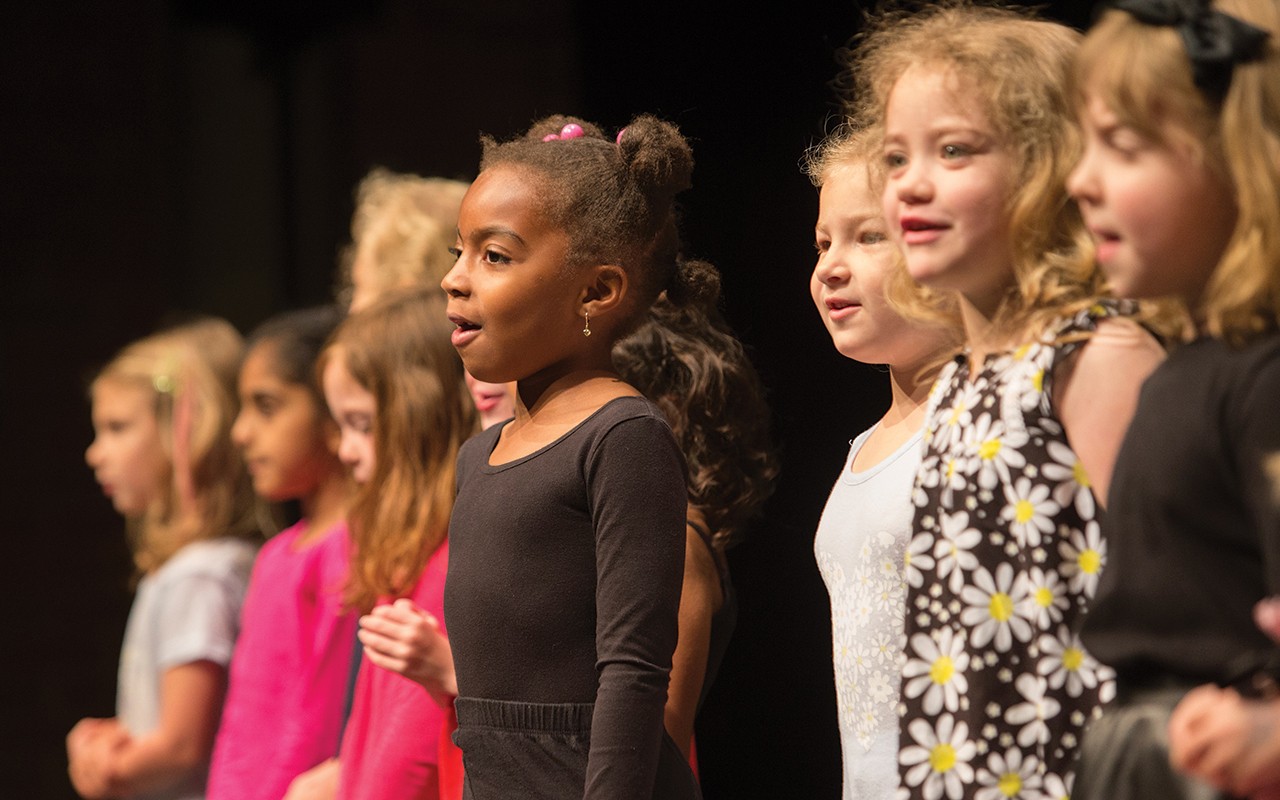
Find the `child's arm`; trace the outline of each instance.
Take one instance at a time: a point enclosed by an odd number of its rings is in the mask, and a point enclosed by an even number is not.
[[[389,604],[375,607],[369,614],[361,617],[358,637],[364,646],[365,655],[377,666],[402,675],[422,685],[441,706],[449,706],[458,692],[451,650],[448,640],[441,631],[438,620],[406,597]]]
[[[1280,700],[1251,700],[1243,698],[1233,690],[1206,684],[1189,692],[1174,711],[1169,726],[1171,761],[1176,768],[1204,780],[1222,790],[1238,796],[1248,796],[1280,786]]]
[[[1110,318],[1099,322],[1094,336],[1078,350],[1073,358],[1063,366],[1054,381],[1054,399],[1070,444],[1083,465],[1098,502],[1105,507],[1115,459],[1136,407],[1140,388],[1148,376],[1164,360],[1165,352],[1152,336],[1131,320]]]
[[[160,721],[155,729],[142,736],[132,737],[114,720],[100,720],[88,730],[82,731],[83,720],[68,737],[71,776],[76,789],[86,798],[119,797],[157,790],[175,783],[206,763],[212,750],[226,686],[226,668],[209,661],[198,661],[170,668],[162,675],[160,691]]]
[[[332,800],[336,797],[340,774],[340,762],[336,757],[325,761],[294,778],[282,800]]]
[[[679,639],[673,658],[668,697],[664,712],[664,723],[667,731],[687,759],[694,730],[695,716],[705,677],[710,644],[712,618],[723,602],[719,574],[708,547],[697,533],[689,528],[686,533],[685,567],[679,611]]]

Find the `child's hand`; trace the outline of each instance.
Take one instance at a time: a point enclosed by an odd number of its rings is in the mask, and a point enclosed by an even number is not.
[[[294,778],[282,800],[332,800],[336,795],[338,786],[340,762],[334,758],[325,761]]]
[[[1254,608],[1254,620],[1258,627],[1274,641],[1280,642],[1280,597],[1269,597],[1258,602]]]
[[[116,719],[85,718],[81,720],[67,736],[68,772],[73,786],[82,797],[92,799],[109,797],[112,780],[112,768],[116,754],[129,740],[129,735]]]
[[[1207,685],[1194,689],[1182,700],[1174,711],[1169,724],[1171,762],[1176,768],[1201,779],[1224,791],[1241,796],[1275,797],[1275,786],[1280,785],[1280,700],[1246,700],[1233,690]]]
[[[370,614],[361,617],[358,636],[364,647],[364,653],[375,665],[402,675],[424,686],[440,704],[447,704],[457,692],[451,649],[435,618],[408,599],[402,598],[389,605],[376,606]]]

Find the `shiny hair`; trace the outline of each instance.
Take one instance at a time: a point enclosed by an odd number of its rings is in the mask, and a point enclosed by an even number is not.
[[[376,296],[397,287],[416,286],[437,287],[455,261],[448,251],[455,241],[460,204],[470,184],[462,181],[395,172],[379,167],[369,172],[356,189],[356,205],[351,224],[351,243],[342,251],[338,300],[345,307],[350,305],[354,289],[353,267],[357,258],[367,258],[372,268],[366,273]]]
[[[631,322],[636,322],[664,289],[675,305],[704,302],[713,280],[718,292],[718,278],[710,264],[682,259],[674,196],[690,186],[694,159],[688,143],[675,125],[646,114],[634,118],[615,138],[606,138],[597,125],[569,116],[552,116],[536,121],[523,136],[501,143],[484,136],[481,171],[504,164],[532,172],[541,195],[542,209],[552,223],[569,235],[568,267],[591,263],[616,265],[625,270],[637,294],[631,309]],[[584,131],[581,137],[544,141],[547,136],[560,133],[568,125],[577,125]]]
[[[686,459],[689,503],[703,514],[714,541],[725,548],[737,542],[735,538],[773,492],[778,465],[769,433],[769,411],[760,379],[743,347],[711,303],[679,307],[660,296],[634,333],[614,345],[612,363],[621,376],[662,410]]]
[[[404,596],[413,590],[430,556],[446,539],[455,490],[455,463],[460,445],[478,430],[478,416],[465,382],[462,364],[449,338],[454,326],[446,319],[444,295],[436,288],[417,287],[390,292],[371,306],[350,316],[336,331],[317,366],[321,373],[329,359],[339,359],[354,380],[373,395],[376,409],[372,425],[376,467],[370,480],[359,487],[349,511],[349,525],[354,549],[346,594],[348,603],[366,611],[382,596]]]
[[[244,464],[231,439],[230,430],[237,413],[236,377],[243,350],[243,339],[227,321],[212,317],[199,319],[153,334],[124,347],[93,379],[90,390],[105,382],[140,388],[150,393],[160,438],[169,466],[161,490],[140,516],[126,520],[133,562],[141,575],[153,572],[189,543],[226,536],[253,538],[259,534],[253,523],[254,499]]]
[[[1083,104],[1086,91],[1097,96],[1124,124],[1153,142],[1184,146],[1209,169],[1231,183],[1237,206],[1237,222],[1193,315],[1200,329],[1238,345],[1277,328],[1280,304],[1280,10],[1275,0],[1217,0],[1212,7],[1271,32],[1259,60],[1234,65],[1228,90],[1220,102],[1197,89],[1183,42],[1175,29],[1141,23],[1125,12],[1108,10],[1089,33],[1080,49],[1071,81],[1077,103]]]
[[[1067,197],[1066,180],[1082,148],[1073,105],[1064,86],[1081,35],[1067,27],[1011,9],[976,5],[968,0],[951,0],[915,13],[885,13],[874,19],[853,51],[852,69],[856,94],[848,109],[861,124],[882,127],[888,99],[899,78],[910,68],[920,66],[949,72],[981,105],[995,131],[1013,151],[1015,170],[1008,178],[1012,190],[1006,202],[1014,279],[996,312],[995,330],[1018,336],[1037,335],[1062,317],[1092,305],[1103,292],[1103,277],[1094,264],[1094,248],[1077,206]],[[928,308],[919,308],[920,299],[891,286],[890,300],[913,315],[928,318]]]

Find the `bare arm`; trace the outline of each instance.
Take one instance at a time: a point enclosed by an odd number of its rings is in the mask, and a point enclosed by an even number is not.
[[[1098,502],[1105,507],[1115,459],[1136,407],[1140,388],[1148,376],[1164,360],[1165,352],[1152,336],[1129,319],[1107,319],[1099,322],[1095,335],[1079,349],[1071,360],[1061,366],[1054,382],[1054,398],[1071,446],[1083,465]]]
[[[679,639],[673,658],[668,697],[664,711],[664,722],[668,733],[688,759],[698,701],[702,690],[709,655],[712,618],[723,602],[719,576],[715,563],[707,546],[693,529],[686,530],[686,552],[682,594],[679,609]],[[697,513],[690,509],[690,515]]]
[[[71,777],[78,791],[87,798],[105,798],[125,796],[161,789],[177,782],[201,767],[211,754],[226,686],[226,669],[210,661],[196,661],[167,669],[161,678],[160,721],[156,729],[140,736],[130,736],[115,720],[95,721],[102,723],[82,737],[80,724],[68,737]]]
[[[340,774],[340,762],[336,757],[325,761],[294,778],[282,800],[332,800],[336,797]]]

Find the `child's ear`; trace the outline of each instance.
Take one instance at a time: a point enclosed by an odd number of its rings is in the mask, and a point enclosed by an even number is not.
[[[629,287],[628,275],[620,266],[607,264],[593,267],[590,272],[588,282],[583,291],[582,300],[584,310],[593,316],[602,315],[619,307],[625,300]]]

